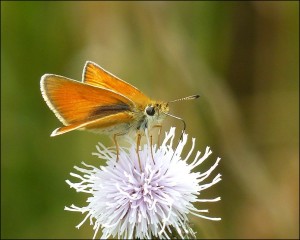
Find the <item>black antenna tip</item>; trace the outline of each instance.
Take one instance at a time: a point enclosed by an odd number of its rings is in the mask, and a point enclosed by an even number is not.
[[[183,99],[190,100],[196,99],[200,97],[200,95],[196,94],[198,95],[193,95],[185,98]]]

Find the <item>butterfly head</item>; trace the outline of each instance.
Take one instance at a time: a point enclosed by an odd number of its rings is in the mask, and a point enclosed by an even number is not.
[[[152,102],[146,106],[144,111],[145,113],[145,114],[150,121],[151,118],[151,120],[159,122],[164,119],[166,115],[169,111],[169,108],[168,103],[164,102]]]

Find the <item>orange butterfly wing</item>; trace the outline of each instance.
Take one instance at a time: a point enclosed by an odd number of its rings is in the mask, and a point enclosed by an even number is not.
[[[108,115],[104,117],[94,120],[83,123],[79,123],[73,124],[55,129],[50,136],[54,136],[58,135],[78,129],[93,130],[102,130],[109,127],[118,125],[119,124],[126,123],[130,124],[132,122],[133,118],[132,114],[131,114],[127,112],[122,112],[111,115]]]
[[[57,135],[71,130],[80,128],[89,124],[89,123],[99,128],[103,128],[117,124],[131,121],[132,116],[130,113],[135,107],[134,103],[126,97],[107,89],[97,87],[78,82],[61,76],[49,74],[45,74],[41,80],[41,89],[43,97],[50,108],[58,118],[66,127],[61,128],[61,132],[55,131],[52,135]],[[119,118],[112,118],[115,114],[119,114],[122,113]]]
[[[138,105],[143,107],[147,105],[151,101],[148,97],[135,87],[113,75],[96,64],[90,61],[87,61],[84,68],[83,73],[83,82],[87,84],[112,90],[125,96],[131,100]]]

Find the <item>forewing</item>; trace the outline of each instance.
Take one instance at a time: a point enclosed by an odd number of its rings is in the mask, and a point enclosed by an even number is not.
[[[139,105],[144,106],[150,102],[150,100],[148,97],[135,87],[113,75],[96,64],[90,61],[88,61],[85,65],[83,72],[83,82],[91,85],[108,89],[112,90],[125,96],[132,100],[135,103]]]
[[[132,101],[126,97],[107,89],[97,87],[78,82],[61,76],[49,74],[45,74],[41,80],[41,89],[43,97],[50,108],[64,125],[80,125],[84,123],[108,116],[116,114],[121,112],[132,111],[134,105]]]

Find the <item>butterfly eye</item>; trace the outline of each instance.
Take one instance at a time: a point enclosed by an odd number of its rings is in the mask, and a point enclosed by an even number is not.
[[[155,114],[155,110],[153,106],[148,106],[146,109],[146,111],[147,115],[152,116]]]

